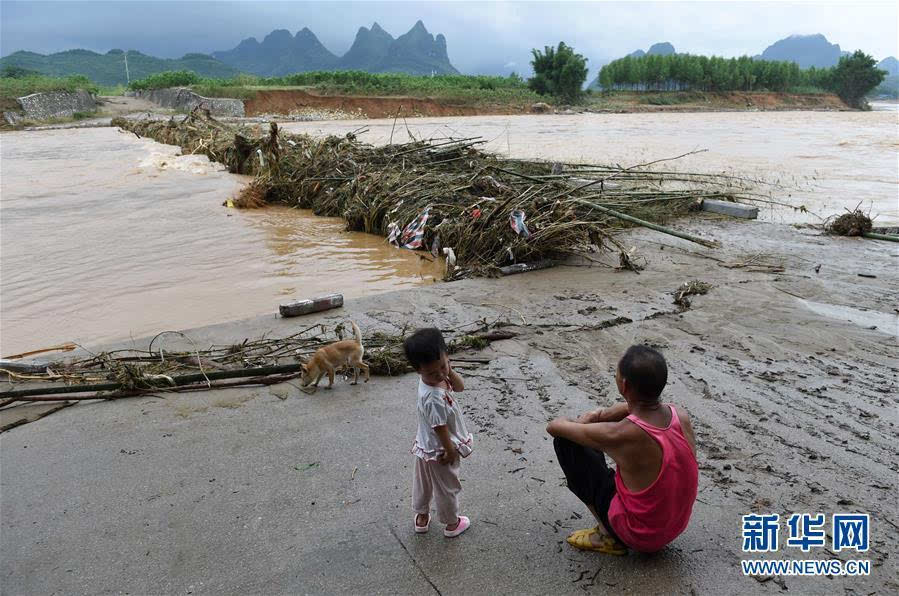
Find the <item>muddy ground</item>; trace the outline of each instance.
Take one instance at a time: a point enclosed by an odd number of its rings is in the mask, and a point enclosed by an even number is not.
[[[460,397],[475,437],[475,453],[463,463],[463,511],[474,520],[471,531],[449,542],[434,528],[425,537],[412,533],[410,445],[415,429],[415,377],[379,378],[355,387],[339,381],[335,389],[306,396],[291,384],[81,404],[0,435],[2,475],[1,579],[4,593],[394,593],[885,594],[899,591],[896,439],[899,282],[899,247],[889,242],[823,237],[817,231],[774,224],[703,219],[679,224],[684,229],[723,241],[724,249],[710,250],[642,229],[627,237],[648,263],[640,275],[586,262],[495,280],[481,278],[353,300],[343,309],[297,320],[271,316],[188,331],[199,345],[286,334],[317,320],[331,325],[352,317],[364,330],[396,333],[409,324],[468,330],[482,321],[509,321],[520,336],[461,357],[490,360],[459,365],[468,388]],[[586,510],[566,489],[544,426],[554,415],[573,415],[616,400],[613,369],[623,349],[638,341],[662,349],[671,367],[666,398],[690,411],[698,442],[700,491],[689,528],[660,554],[613,557],[574,551],[563,542],[568,531],[590,526]],[[785,548],[771,558],[870,559],[872,575],[862,578],[743,577],[739,516],[749,513],[844,512],[871,513],[871,550],[866,554]],[[715,286],[685,311],[672,304],[672,291],[685,280],[700,279]]]

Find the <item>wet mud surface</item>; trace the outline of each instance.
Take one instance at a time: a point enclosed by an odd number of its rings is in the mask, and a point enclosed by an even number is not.
[[[96,591],[482,593],[867,594],[897,591],[896,425],[899,361],[897,330],[899,248],[886,242],[820,236],[814,229],[705,219],[679,223],[681,229],[721,240],[726,247],[713,251],[643,230],[626,236],[648,265],[639,275],[588,261],[498,280],[467,280],[358,299],[317,319],[331,326],[351,317],[365,330],[396,333],[408,325],[460,330],[500,321],[520,335],[456,358],[468,389],[459,397],[475,437],[475,453],[462,464],[463,512],[473,518],[473,529],[449,543],[438,532],[418,537],[412,533],[410,444],[414,431],[414,377],[380,378],[354,388],[343,382],[309,397],[288,385],[78,405],[2,434],[3,579],[11,593]],[[629,345],[641,342],[660,348],[670,364],[666,399],[689,410],[696,433],[701,486],[689,528],[660,554],[611,557],[574,551],[563,541],[568,532],[593,525],[585,508],[568,492],[543,426],[555,415],[573,415],[617,400],[613,374],[617,359]],[[871,513],[871,550],[865,554],[786,548],[770,558],[869,559],[872,567],[868,577],[743,577],[740,516],[751,513]],[[201,344],[290,333],[297,321],[264,317],[187,331]],[[713,285],[686,309],[672,303],[675,289],[693,279]],[[85,546],[99,556],[79,556]]]

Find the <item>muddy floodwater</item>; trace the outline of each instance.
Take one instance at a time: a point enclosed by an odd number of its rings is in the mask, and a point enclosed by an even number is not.
[[[895,226],[899,224],[899,114],[884,103],[884,111],[860,112],[736,112],[550,115],[542,116],[483,116],[459,118],[436,118],[288,123],[283,125],[288,131],[318,134],[341,134],[364,127],[370,130],[359,138],[372,143],[407,142],[410,133],[419,139],[439,136],[480,137],[486,140],[485,149],[507,156],[595,164],[617,164],[626,167],[700,150],[707,150],[655,167],[680,171],[723,172],[760,178],[784,186],[778,189],[761,188],[771,199],[798,207],[803,206],[814,214],[779,208],[763,210],[762,217],[773,221],[817,223],[824,217],[858,206],[876,216],[875,225]]]
[[[342,291],[348,298],[431,282],[441,271],[415,254],[389,247],[382,238],[344,231],[342,221],[284,208],[240,212],[221,205],[247,182],[200,156],[178,156],[176,149],[109,128],[10,133],[0,136],[2,177],[0,211],[0,353],[5,355],[67,341],[89,344],[275,312],[280,300]],[[511,156],[627,166],[702,149],[709,150],[670,163],[670,169],[757,176],[786,185],[770,196],[825,217],[860,204],[881,225],[899,225],[899,179],[897,111],[860,113],[792,112],[499,116],[293,123],[283,125],[290,132],[341,134],[364,126],[370,130],[359,137],[371,143],[404,142],[410,137],[483,136],[488,150]],[[783,209],[764,209],[763,217],[779,222],[820,221],[816,216]]]
[[[308,212],[279,207],[241,212],[221,205],[247,182],[201,156],[177,156],[177,149],[108,128],[14,133],[2,136],[2,199],[0,203],[0,349],[6,355],[68,341],[88,344],[275,312],[279,303],[292,297],[309,297],[338,291],[350,298],[428,282],[443,272],[410,251],[395,249],[376,236],[345,232],[341,218],[319,218]]]

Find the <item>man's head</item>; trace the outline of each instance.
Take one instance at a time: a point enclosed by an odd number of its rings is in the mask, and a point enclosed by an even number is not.
[[[429,385],[437,385],[449,375],[449,367],[447,355],[447,348],[441,332],[435,328],[424,328],[416,331],[404,340],[404,351],[409,362],[420,375],[423,381]]]
[[[660,396],[667,382],[667,367],[664,357],[655,349],[642,345],[634,345],[629,348],[619,361],[616,374],[616,381],[619,392],[627,402],[645,405],[658,404]]]

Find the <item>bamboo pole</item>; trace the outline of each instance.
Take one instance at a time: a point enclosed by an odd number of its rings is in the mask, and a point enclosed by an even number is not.
[[[871,232],[866,232],[861,235],[866,238],[879,240],[883,240],[895,242],[899,242],[899,236],[890,235],[882,234]]]
[[[684,239],[710,248],[717,248],[721,245],[716,241],[710,241],[693,235],[678,231],[662,226],[616,211],[582,199],[572,199],[571,202],[579,203],[626,221],[657,231]]]
[[[5,404],[9,402],[22,402],[26,403],[56,401],[69,401],[73,402],[82,401],[108,400],[149,395],[162,391],[171,392],[180,392],[206,390],[225,389],[244,386],[277,384],[297,377],[298,373],[288,374],[251,377],[237,381],[222,383],[217,383],[208,385],[204,382],[177,386],[179,387],[165,387],[129,390],[124,390],[102,395],[97,394],[85,395],[67,395],[62,397],[52,395],[28,396],[17,399],[13,398],[0,403]]]
[[[297,372],[302,369],[302,364],[292,364],[242,369],[182,375],[172,377],[175,386],[180,386],[194,384],[199,382],[233,378],[250,377]],[[124,389],[121,383],[112,382],[106,383],[35,388],[0,392],[0,399],[20,398],[30,396],[108,391]],[[165,389],[165,386],[160,386],[156,389]]]

